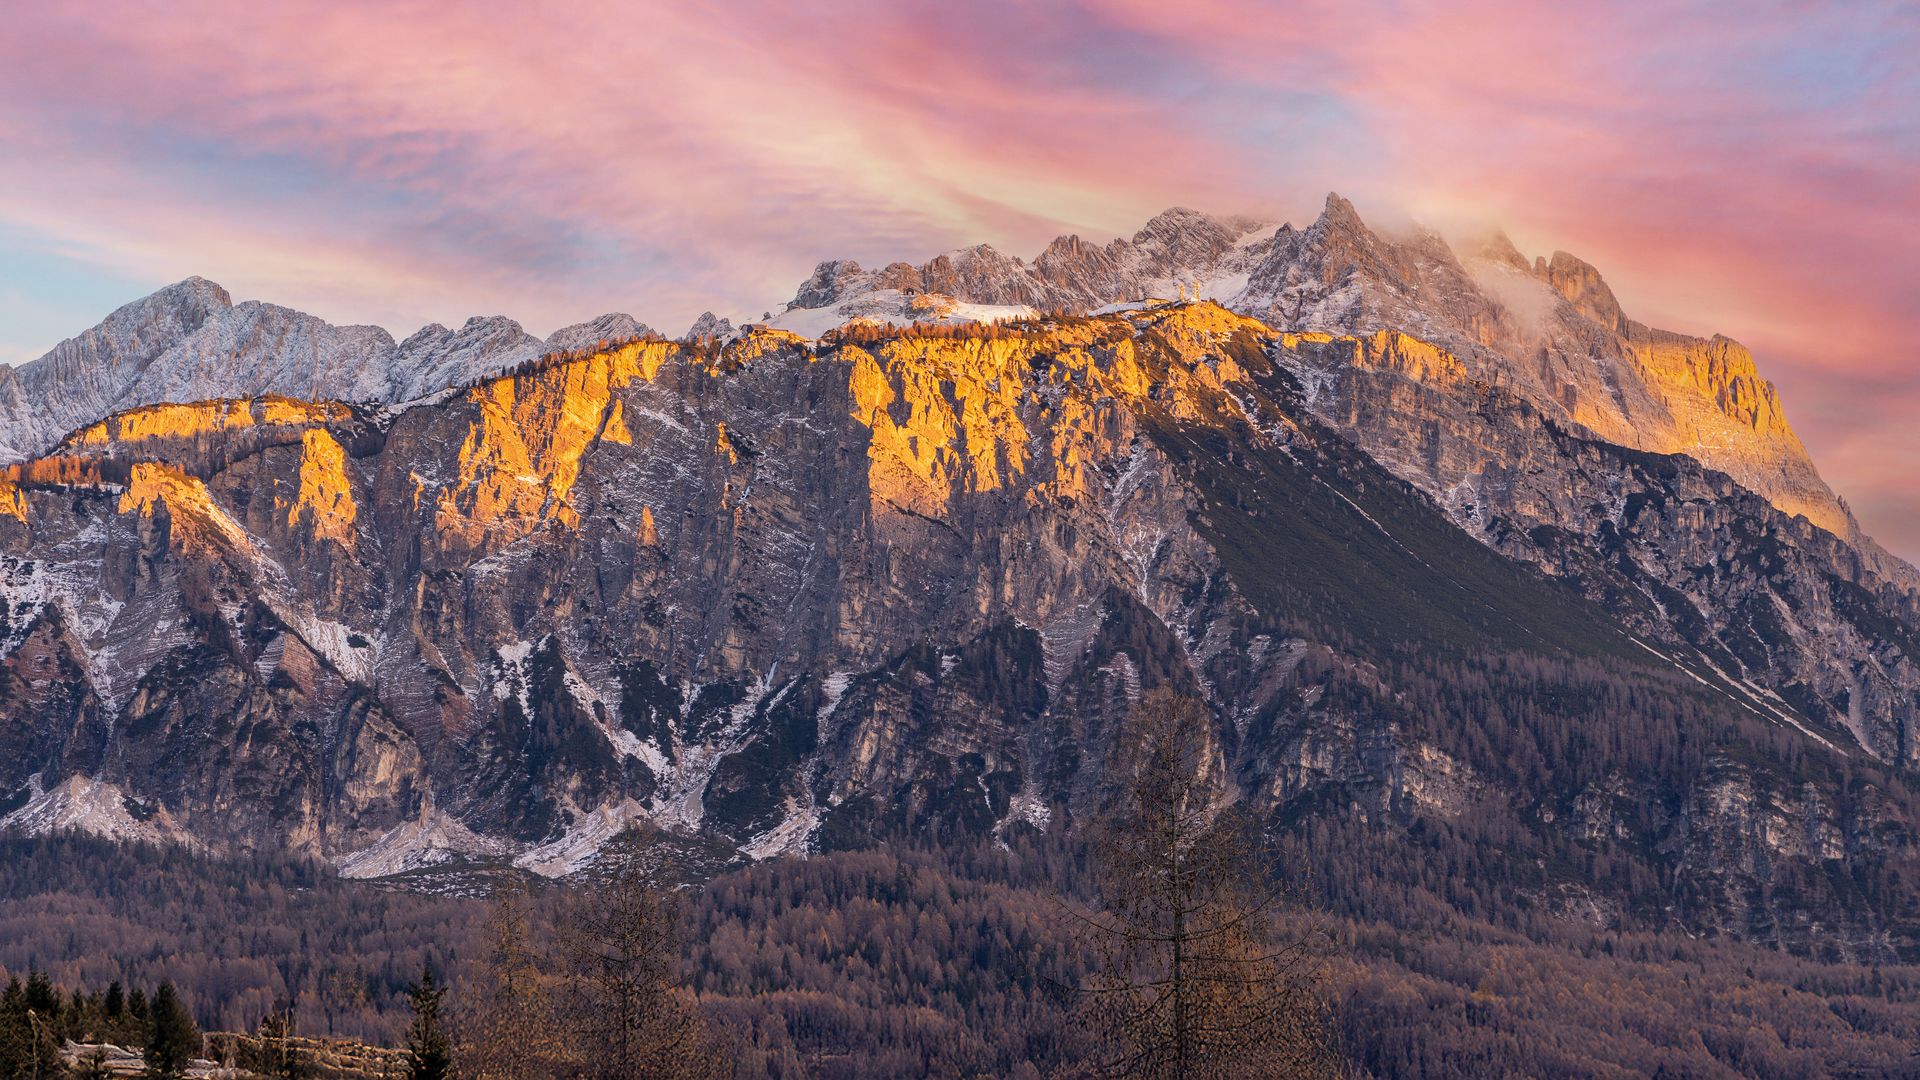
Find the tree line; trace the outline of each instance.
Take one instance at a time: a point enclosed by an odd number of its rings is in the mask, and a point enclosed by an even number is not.
[[[1333,1076],[1336,1063],[1317,954],[1309,937],[1285,937],[1274,919],[1286,894],[1272,882],[1271,850],[1251,820],[1229,808],[1222,758],[1204,707],[1162,691],[1145,698],[1134,712],[1123,778],[1107,801],[1092,859],[1095,885],[1085,898],[1058,896],[1037,933],[1062,943],[1063,962],[1039,980],[1023,972],[1030,1011],[1051,1013],[1059,1038],[1012,1065],[1034,1075],[1036,1057],[1055,1074],[1095,1077]],[[502,884],[488,908],[476,956],[450,985],[425,961],[408,988],[404,1053],[372,1065],[420,1080],[713,1078],[837,1073],[828,1063],[770,1059],[724,1010],[705,1009],[685,960],[690,895],[646,844],[613,847],[577,886],[538,899],[516,878]],[[227,1033],[205,1040],[170,981],[148,998],[115,982],[97,995],[63,994],[37,971],[6,991],[0,1077],[103,1075],[104,1062],[60,1052],[67,1043],[140,1046],[148,1076],[177,1077],[200,1055],[258,1076],[318,1076],[320,1052],[300,1037],[294,1000],[278,997],[245,1037]],[[983,962],[972,995],[982,1000],[1006,993],[992,975],[1007,968],[977,953],[946,959]],[[884,964],[868,936],[847,933],[845,961],[849,966]]]

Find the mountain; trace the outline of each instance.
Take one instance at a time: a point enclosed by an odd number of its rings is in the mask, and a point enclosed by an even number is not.
[[[1540,919],[1717,933],[1865,959],[1914,955],[1915,798],[1909,790],[1920,639],[1912,596],[1846,542],[1693,460],[1610,443],[1418,337],[1288,332],[1206,301],[988,326],[852,327],[819,341],[769,327],[671,342],[650,337],[556,355],[401,408],[256,397],[128,410],[73,434],[45,457],[9,468],[0,497],[0,812],[14,829],[80,828],[222,850],[287,845],[368,877],[511,860],[542,874],[575,872],[630,821],[651,820],[713,866],[783,852],[1069,828],[1101,799],[1118,718],[1143,689],[1172,685],[1209,702],[1238,797],[1265,811],[1368,917],[1410,918],[1430,904],[1531,927]],[[1478,484],[1437,498],[1430,485],[1465,470]]]
[[[563,352],[604,348],[608,344],[646,337],[659,336],[655,330],[624,313],[613,313],[585,322],[568,326],[555,331],[544,343],[548,350]]]
[[[1305,229],[1263,227],[1174,209],[1104,252],[1063,236],[1033,266],[997,257],[974,261],[975,272],[940,278],[958,304],[1006,302],[1084,312],[1150,293],[1155,282],[1177,281],[1288,334],[1280,359],[1305,386],[1305,406],[1401,479],[1431,496],[1458,526],[1511,557],[1574,581],[1644,633],[1679,629],[1725,677],[1766,697],[1755,706],[1772,712],[1790,698],[1795,711],[1888,759],[1911,764],[1917,690],[1908,653],[1881,650],[1885,631],[1855,629],[1843,615],[1853,583],[1870,581],[1909,628],[1920,605],[1920,573],[1873,542],[1822,479],[1748,351],[1725,336],[1704,339],[1653,329],[1628,317],[1597,270],[1564,251],[1529,262],[1499,233],[1481,238],[1459,255],[1441,235],[1414,225],[1394,236],[1370,230],[1349,201],[1331,194],[1320,217]],[[1815,528],[1793,527],[1787,570],[1757,580],[1727,570],[1708,526],[1754,530],[1751,512],[1698,514],[1746,491]],[[786,320],[806,305],[834,303],[838,312],[861,311],[904,274],[865,275],[829,262],[801,287]],[[1624,451],[1690,458],[1660,466],[1686,474],[1683,516],[1653,529],[1643,485],[1634,477],[1643,459]],[[938,306],[923,292],[915,297],[923,314]]]
[[[1000,316],[1035,310],[1094,311],[1106,305],[1187,291],[1284,330],[1363,336],[1384,330],[1404,333],[1446,349],[1475,380],[1508,390],[1558,422],[1608,442],[1657,453],[1684,453],[1849,542],[1882,572],[1920,590],[1920,576],[1872,542],[1823,480],[1788,424],[1774,386],[1759,376],[1749,351],[1727,337],[1704,339],[1654,329],[1628,318],[1597,270],[1564,251],[1529,262],[1500,234],[1481,239],[1461,256],[1438,233],[1415,226],[1396,236],[1371,230],[1348,201],[1331,193],[1319,218],[1305,229],[1218,218],[1177,207],[1157,216],[1132,238],[1097,247],[1070,235],[1055,239],[1032,265],[982,246],[941,256],[919,268],[899,263],[871,273],[846,260],[822,263],[772,325],[815,333],[854,317],[899,321]],[[966,305],[998,306],[982,313]]]
[[[392,337],[229,296],[197,278],[130,305],[38,361],[0,372],[0,436],[18,459],[0,475],[0,828],[163,840],[217,853],[286,846],[360,877],[432,878],[511,863],[555,877],[581,870],[632,821],[650,821],[707,870],[782,853],[1068,830],[1103,797],[1117,720],[1144,689],[1170,685],[1208,701],[1237,797],[1267,813],[1355,916],[1401,922],[1434,905],[1536,934],[1556,922],[1737,937],[1868,961],[1920,952],[1912,770],[1920,754],[1920,575],[1871,543],[1820,479],[1772,389],[1737,343],[1654,331],[1628,317],[1596,270],[1565,253],[1529,261],[1497,234],[1456,247],[1420,228],[1384,234],[1334,195],[1306,229],[1172,210],[1105,246],[1063,236],[1030,264],[983,246],[877,271],[824,262],[770,322],[737,326],[708,312],[677,342],[616,314],[535,338],[498,316]]]
[[[381,327],[337,327],[300,311],[252,301],[234,304],[224,288],[196,276],[120,308],[95,327],[60,344],[39,359],[15,368],[0,365],[0,461],[16,461],[43,453],[69,433],[122,410],[147,405],[269,395],[362,402],[402,402],[501,372],[553,350],[573,349],[652,333],[627,315],[616,314],[562,329],[546,343],[525,333],[518,323],[500,316],[469,319],[457,332],[433,323],[397,344]]]

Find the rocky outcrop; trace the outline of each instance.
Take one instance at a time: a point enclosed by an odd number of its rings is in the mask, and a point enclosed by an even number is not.
[[[377,393],[352,400],[409,401],[449,387],[465,385],[535,359],[550,347],[523,331],[519,324],[505,317],[471,318],[457,332],[433,323],[416,332],[399,346],[399,357],[389,366],[386,385]]]
[[[716,316],[713,312],[707,311],[702,313],[682,336],[683,340],[695,340],[705,338],[721,338],[732,334],[734,329],[732,322],[728,319]]]
[[[120,308],[92,329],[59,345],[39,360],[16,368],[0,366],[0,453],[11,461],[42,451],[68,432],[98,420],[116,409],[139,403],[127,400],[128,391],[140,378],[149,365],[213,317],[232,308],[231,297],[217,285],[202,278],[191,278]],[[198,397],[233,396],[212,391]]]
[[[1703,659],[1761,714],[1790,716],[1827,739],[1860,746],[1910,768],[1920,728],[1920,665],[1910,631],[1887,628],[1920,626],[1920,596],[1844,540],[1759,498],[1724,474],[1683,455],[1648,455],[1571,430],[1508,389],[1477,380],[1459,360],[1427,343],[1383,332],[1363,339],[1283,334],[1277,356],[1304,386],[1309,407],[1393,471],[1430,495],[1461,527],[1510,557],[1575,581],[1657,649]]]
[[[1156,216],[1132,237],[1097,246],[1073,235],[1057,238],[1030,264],[985,245],[945,253],[919,266],[896,262],[874,273],[847,259],[822,262],[772,325],[814,335],[853,319],[904,322],[968,319],[984,321],[1020,313],[1054,310],[1085,312],[1123,300],[1184,295],[1225,298],[1240,287],[1264,248],[1261,223],[1244,218],[1221,218],[1178,207]]]
[[[545,343],[547,350],[561,352],[601,349],[630,340],[660,336],[655,330],[624,313],[611,313],[590,321],[561,328],[548,337]]]
[[[1565,252],[1555,251],[1544,269],[1545,281],[1581,315],[1606,330],[1619,335],[1628,334],[1628,322],[1611,290],[1594,267]]]

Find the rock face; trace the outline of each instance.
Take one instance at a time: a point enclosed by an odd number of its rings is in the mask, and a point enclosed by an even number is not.
[[[683,340],[695,340],[705,338],[718,338],[730,335],[735,328],[729,319],[715,316],[712,311],[702,313],[683,336]]]
[[[1482,860],[1472,887],[1549,910],[1572,891],[1627,925],[1672,924],[1876,956],[1908,953],[1918,932],[1897,882],[1915,871],[1914,807],[1891,762],[1910,763],[1919,649],[1912,606],[1846,546],[1691,461],[1602,445],[1417,339],[1287,334],[1208,302],[984,328],[845,335],[824,344],[771,328],[676,343],[647,338],[552,358],[400,410],[258,398],[134,410],[87,429],[5,475],[0,508],[0,813],[13,828],[78,826],[228,848],[287,843],[368,875],[463,859],[511,858],[544,874],[575,871],[628,822],[646,819],[723,857],[1068,826],[1101,796],[1116,722],[1142,690],[1172,685],[1210,703],[1237,793],[1311,841],[1313,859],[1423,881],[1421,845],[1460,836]],[[1414,432],[1424,449],[1376,446],[1391,473],[1341,435],[1423,393],[1417,416],[1443,416],[1473,393],[1490,426],[1512,430],[1510,477],[1473,455],[1474,426]],[[1483,488],[1436,501],[1423,486],[1477,467]],[[1533,474],[1543,464],[1583,485],[1573,493]]]
[[[1452,355],[1418,339],[1384,331],[1359,339],[1316,334],[1283,334],[1276,357],[1303,382],[1307,408],[1346,434],[1389,470],[1426,491],[1463,529],[1504,554],[1575,583],[1653,645],[1700,655],[1759,712],[1812,723],[1822,738],[1837,738],[1907,766],[1918,765],[1913,738],[1920,719],[1920,670],[1910,649],[1885,647],[1886,626],[1920,627],[1920,598],[1903,575],[1883,574],[1880,561],[1801,517],[1790,518],[1726,476],[1685,455],[1651,455],[1593,438],[1546,414],[1517,393],[1478,380]],[[1888,625],[1857,619],[1862,602],[1887,616]]]
[[[640,338],[660,336],[656,331],[625,313],[611,313],[590,321],[565,327],[551,334],[545,344],[548,350],[563,352],[604,348],[611,344]]]
[[[409,401],[451,386],[463,385],[539,357],[549,348],[540,340],[525,333],[518,323],[504,317],[470,318],[457,333],[437,324],[427,325],[399,345],[398,355],[389,362],[385,383],[377,393],[345,398],[349,400]]]
[[[118,310],[93,329],[62,343],[36,362],[18,368],[0,367],[0,451],[12,461],[44,449],[68,432],[103,417],[121,405],[128,390],[157,358],[205,324],[210,316],[231,309],[231,298],[217,284],[193,277]]]
[[[1845,540],[1860,540],[1858,526],[1819,475],[1780,408],[1772,385],[1760,378],[1746,349],[1726,338],[1704,340],[1652,329],[1627,318],[1596,270],[1563,251],[1529,268],[1502,237],[1461,258],[1432,231],[1387,238],[1368,229],[1347,201],[1330,195],[1325,212],[1312,226],[1277,243],[1232,306],[1281,328],[1342,334],[1397,330],[1448,349],[1478,380],[1502,387],[1556,420],[1615,444],[1658,453],[1684,453]]]
[[[1701,339],[1654,329],[1627,318],[1597,270],[1564,251],[1529,264],[1503,236],[1491,236],[1462,254],[1428,229],[1393,236],[1370,229],[1349,201],[1331,194],[1320,217],[1305,229],[1215,218],[1182,208],[1163,212],[1132,238],[1097,247],[1072,236],[1058,238],[1030,265],[983,247],[948,254],[919,267],[899,263],[871,273],[848,261],[822,263],[775,324],[814,334],[853,317],[900,322],[960,317],[1002,317],[1007,309],[969,312],[964,305],[1018,305],[1020,310],[1092,311],[1106,305],[1181,292],[1215,300],[1279,329],[1353,336],[1393,330],[1441,346],[1475,379],[1505,389],[1563,425],[1633,449],[1690,456],[1852,544],[1884,573],[1920,587],[1911,570],[1873,544],[1821,478],[1785,417],[1772,384],[1760,377],[1747,350],[1728,338]]]

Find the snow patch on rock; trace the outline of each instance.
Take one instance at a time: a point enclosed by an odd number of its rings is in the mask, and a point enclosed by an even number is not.
[[[39,773],[30,778],[28,802],[0,819],[0,830],[38,837],[63,832],[78,832],[118,842],[178,843],[198,850],[202,845],[177,825],[163,807],[148,808],[145,802],[129,799],[121,789],[108,782],[77,775],[69,777],[50,790],[43,790]]]
[[[418,819],[398,825],[368,847],[337,858],[334,863],[342,877],[357,879],[385,877],[416,869],[440,865],[461,857],[498,857],[510,850],[503,841],[479,835],[429,802]]]

